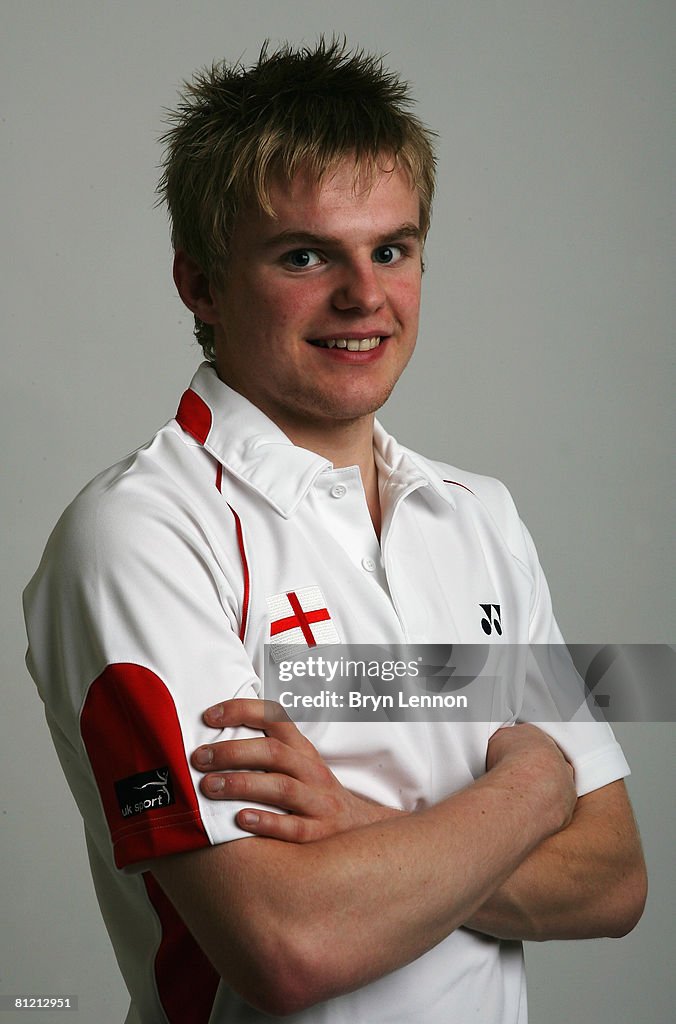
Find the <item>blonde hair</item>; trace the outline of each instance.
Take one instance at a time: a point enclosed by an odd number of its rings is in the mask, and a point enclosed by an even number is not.
[[[168,112],[167,123],[171,126],[160,140],[165,147],[158,193],[160,202],[166,202],[171,222],[173,247],[185,250],[212,283],[225,274],[234,220],[243,205],[253,203],[272,216],[269,191],[273,178],[292,179],[302,166],[317,183],[348,154],[355,160],[355,179],[370,181],[384,154],[405,170],[419,195],[422,238],[429,227],[435,175],[433,133],[408,111],[411,102],[407,84],[383,67],[382,59],[361,50],[349,50],[344,41],[320,39],[316,47],[292,49],[288,43],[270,54],[266,43],[253,66],[220,62],[198,72],[184,88],[177,110]],[[207,358],[213,360],[213,330],[195,317],[195,334]]]

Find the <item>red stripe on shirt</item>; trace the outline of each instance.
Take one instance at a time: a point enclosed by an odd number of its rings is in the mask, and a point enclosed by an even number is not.
[[[161,939],[154,963],[154,973],[158,994],[169,1024],[208,1024],[212,1011],[220,979],[218,974],[188,930],[169,899],[151,873],[145,871],[142,876],[148,895],[159,920],[161,928]]]
[[[457,481],[451,480],[446,480],[446,479],[442,482],[455,485],[460,487],[468,491],[469,493],[474,494],[474,492],[469,488],[465,485]]]
[[[234,518],[237,538],[243,572],[243,586],[242,613],[240,627],[239,638],[243,642],[245,637],[247,624],[250,596],[250,576],[244,543],[243,532],[240,517],[228,502],[228,506]],[[218,462],[216,473],[216,486],[220,493],[222,493],[222,465]]]
[[[250,594],[250,576],[244,543],[243,532],[240,517],[231,505],[227,503],[234,517],[237,538],[242,565],[243,573],[243,588],[242,611],[239,636],[241,641],[244,642],[246,631],[248,617]]]

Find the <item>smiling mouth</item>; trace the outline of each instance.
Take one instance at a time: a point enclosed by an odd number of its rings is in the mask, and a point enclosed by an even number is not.
[[[356,339],[336,338],[319,340],[309,339],[309,343],[318,347],[346,349],[353,352],[360,351],[369,351],[378,347],[383,339],[380,335],[375,337]]]

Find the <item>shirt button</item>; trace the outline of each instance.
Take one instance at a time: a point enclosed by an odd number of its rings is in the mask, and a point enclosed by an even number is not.
[[[330,493],[332,497],[338,499],[342,498],[346,495],[347,489],[345,485],[341,484],[337,484],[332,487]]]
[[[376,563],[372,558],[368,557],[364,557],[361,562],[362,566],[367,572],[371,572],[375,571],[376,567]]]

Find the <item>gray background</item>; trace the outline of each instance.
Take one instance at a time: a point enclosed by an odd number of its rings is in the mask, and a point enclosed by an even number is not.
[[[430,455],[505,479],[536,539],[565,635],[578,643],[673,641],[671,520],[673,515],[673,366],[668,328],[672,316],[674,148],[671,61],[676,34],[676,8],[666,0],[561,2],[454,0],[416,5],[391,0],[195,1],[4,0],[1,57],[3,211],[2,288],[3,577],[0,652],[4,693],[1,788],[2,870],[0,993],[78,993],[81,1021],[117,1024],[124,1019],[126,995],[92,894],[77,811],[63,781],[23,659],[24,638],[18,597],[62,508],[92,475],[141,443],[171,415],[200,355],[192,343],[190,319],[173,291],[165,214],[152,208],[162,107],[173,104],[180,80],[215,57],[254,59],[263,38],[313,41],[320,31],[346,33],[350,41],[389,55],[388,62],[412,82],[422,118],[440,132],[440,187],[428,249],[423,320],[418,354],[381,418],[400,439]],[[644,921],[628,939],[528,947],[532,1022],[662,1022],[673,1019],[673,726],[652,724],[617,728],[635,773],[630,782],[653,880]]]

